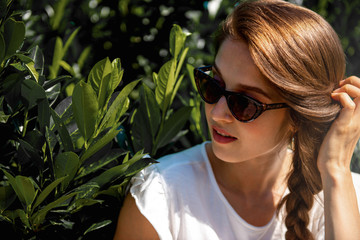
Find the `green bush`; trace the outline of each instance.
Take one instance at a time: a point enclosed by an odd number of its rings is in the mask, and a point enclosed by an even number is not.
[[[170,33],[170,51],[172,58],[161,67],[159,72],[153,74],[155,85],[150,87],[144,82],[140,84],[140,96],[138,104],[132,103],[129,96],[141,80],[133,81],[121,87],[121,91],[116,91],[121,82],[123,74],[120,59],[116,58],[112,61],[106,58],[96,63],[86,78],[80,80],[68,75],[58,75],[60,67],[71,69],[63,57],[79,30],[75,30],[64,44],[60,38],[56,40],[52,65],[47,65],[39,47],[35,46],[28,50],[22,50],[25,28],[24,22],[16,20],[17,14],[8,12],[11,2],[6,2],[8,14],[1,17],[0,47],[1,56],[0,75],[0,127],[6,134],[2,137],[1,154],[0,214],[1,228],[4,233],[20,239],[84,239],[99,236],[108,239],[112,236],[119,210],[130,178],[147,165],[156,162],[145,153],[151,153],[154,157],[160,149],[165,149],[185,133],[181,131],[193,111],[191,106],[183,106],[178,109],[171,107],[184,75],[180,73],[188,50],[184,45],[187,36],[178,25],[174,25]],[[64,82],[73,87],[66,89],[69,96],[58,100]],[[47,77],[44,73],[46,66],[50,69]],[[126,131],[131,131],[131,137],[127,139]],[[111,231],[99,231],[110,227]]]

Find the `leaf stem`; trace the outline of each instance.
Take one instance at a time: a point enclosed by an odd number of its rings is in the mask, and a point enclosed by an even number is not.
[[[22,137],[25,137],[26,132],[28,123],[27,117],[28,119],[28,110],[25,111],[24,124],[22,133]]]

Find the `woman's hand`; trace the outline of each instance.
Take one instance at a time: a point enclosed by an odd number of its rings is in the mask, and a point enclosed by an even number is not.
[[[357,142],[360,136],[360,78],[353,76],[339,82],[341,86],[330,95],[334,100],[339,101],[342,106],[342,108],[338,116],[331,126],[327,134],[324,139],[319,152],[317,164],[321,175],[327,175],[334,176],[340,174],[350,174],[350,165],[352,156]]]
[[[335,100],[340,102],[342,108],[338,116],[331,126],[321,145],[317,163],[321,176],[323,188],[324,200],[325,230],[325,239],[329,240],[338,239],[360,239],[360,217],[356,194],[353,183],[352,176],[350,169],[351,158],[360,135],[360,79],[356,77],[350,77],[340,82],[340,87],[333,92],[331,96]]]

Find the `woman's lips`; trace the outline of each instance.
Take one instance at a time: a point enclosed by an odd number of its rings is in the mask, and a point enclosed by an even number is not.
[[[213,126],[212,129],[213,140],[219,143],[223,143],[224,144],[232,142],[237,140],[237,138],[231,135],[225,131],[217,127]]]

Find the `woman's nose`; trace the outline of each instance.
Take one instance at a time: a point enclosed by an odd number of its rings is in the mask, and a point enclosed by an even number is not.
[[[217,103],[211,105],[212,107],[211,111],[210,112],[211,116],[214,121],[221,121],[230,122],[234,120],[234,118],[228,108],[227,102],[225,96],[222,96]]]

